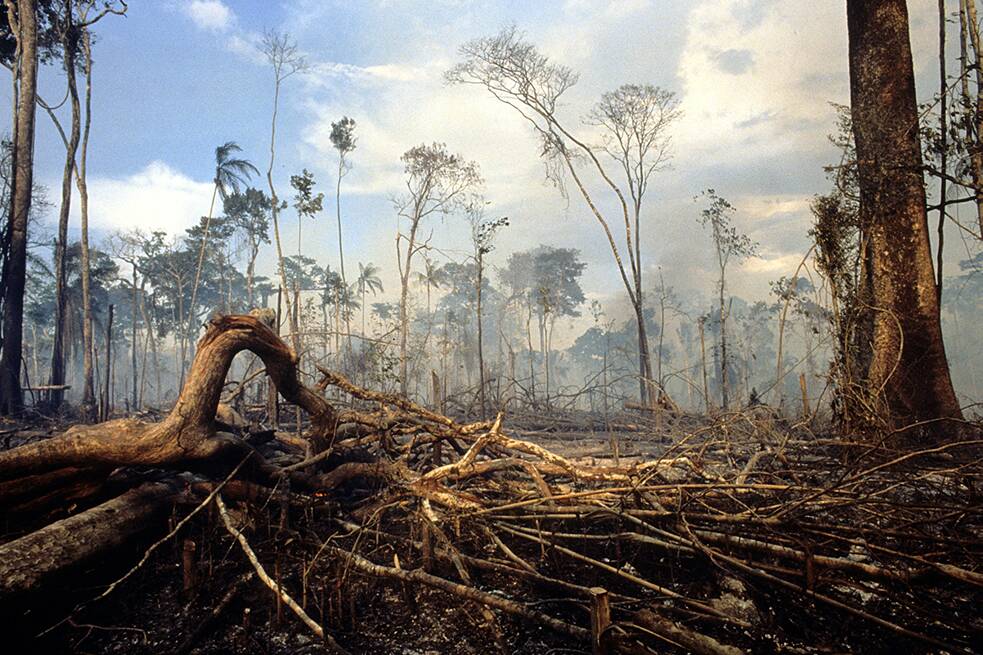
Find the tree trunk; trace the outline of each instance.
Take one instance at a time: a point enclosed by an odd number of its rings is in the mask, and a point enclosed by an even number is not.
[[[37,27],[35,13],[36,9],[34,0],[17,0],[17,48],[19,52],[19,92],[16,98],[16,117],[14,129],[13,181],[8,231],[8,253],[3,278],[5,285],[3,303],[3,342],[0,357],[0,414],[18,413],[23,407],[23,395],[20,383],[22,355],[24,290],[26,281],[27,241],[28,218],[31,206],[33,187],[33,162],[37,77]]]
[[[86,92],[85,101],[85,121],[81,146],[79,173],[76,179],[80,198],[81,248],[80,264],[81,270],[83,314],[83,387],[82,410],[83,416],[90,421],[95,415],[95,394],[93,374],[93,351],[94,345],[92,317],[90,269],[88,234],[88,195],[86,175],[86,167],[88,144],[91,121],[91,88],[92,62],[90,37],[87,32],[83,37],[83,48],[85,59]]]
[[[477,322],[477,337],[479,368],[479,380],[480,418],[485,421],[486,415],[485,382],[485,373],[483,353],[483,332],[482,309],[482,289],[483,267],[483,257],[479,248],[477,259],[477,300],[476,304]]]
[[[908,14],[904,0],[847,0],[852,117],[856,145],[863,225],[869,226],[873,288],[873,354],[868,370],[868,384],[889,427],[901,428],[913,422],[962,416],[951,382],[940,326],[940,313],[929,239],[913,72],[908,30]]]
[[[729,405],[727,341],[726,330],[726,323],[727,311],[724,305],[724,299],[725,281],[723,268],[721,268],[721,278],[719,288],[719,306],[720,336],[721,378],[721,395],[722,403],[721,408],[726,411]]]
[[[67,26],[63,40],[63,58],[72,115],[70,133],[67,145],[61,192],[61,202],[59,214],[58,232],[53,253],[55,272],[55,317],[49,383],[53,388],[65,384],[65,359],[64,354],[68,317],[66,305],[66,273],[64,263],[67,248],[70,208],[72,192],[71,188],[72,176],[75,171],[75,160],[80,138],[81,111],[76,78],[76,51],[78,43],[73,26]],[[52,389],[48,397],[48,406],[50,410],[57,410],[63,401],[64,389]],[[66,11],[66,20],[70,22],[72,18],[72,11]]]
[[[166,512],[171,499],[178,494],[172,486],[161,482],[150,482],[129,491],[96,507],[59,521],[0,546],[0,599],[9,606],[14,599],[57,585],[60,577],[66,569],[84,564],[114,548],[121,546],[130,538],[144,531]]]
[[[965,18],[964,24],[968,29],[968,33],[974,54],[973,68],[975,68],[976,86],[975,119],[974,123],[976,140],[971,149],[971,161],[976,200],[977,214],[980,230],[983,235],[983,154],[980,150],[979,146],[983,136],[983,72],[980,67],[983,62],[981,55],[981,41],[975,0],[961,0]]]
[[[408,388],[408,335],[409,331],[408,312],[408,303],[409,283],[412,258],[416,244],[415,240],[420,220],[420,210],[418,205],[414,211],[414,216],[408,241],[408,246],[401,278],[400,315],[400,391],[403,396],[407,396]]]

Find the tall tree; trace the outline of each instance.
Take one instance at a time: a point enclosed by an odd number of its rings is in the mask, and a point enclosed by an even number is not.
[[[477,165],[449,152],[444,144],[435,143],[431,145],[424,144],[410,149],[402,155],[406,177],[407,192],[394,200],[397,215],[409,223],[408,233],[404,235],[401,230],[396,236],[397,258],[401,281],[400,310],[400,392],[406,396],[408,388],[409,287],[413,257],[427,245],[419,241],[419,229],[424,219],[435,214],[445,214],[466,205],[466,195],[482,183]],[[406,240],[406,251],[402,250],[403,240]]]
[[[726,325],[729,309],[725,300],[727,267],[732,258],[740,261],[755,254],[756,246],[746,235],[740,234],[732,224],[730,217],[736,210],[728,201],[721,197],[712,189],[707,189],[703,195],[709,205],[701,211],[700,223],[711,231],[717,268],[717,287],[720,335],[720,357],[722,409],[726,411],[729,405],[729,363]]]
[[[352,168],[347,156],[356,148],[356,138],[354,132],[356,123],[354,119],[344,116],[340,121],[332,123],[330,138],[333,146],[338,152],[338,168],[336,186],[336,213],[338,232],[339,260],[342,281],[347,284],[344,261],[342,221],[340,193],[342,178]]]
[[[251,187],[240,193],[233,193],[224,200],[224,213],[239,234],[245,237],[248,249],[246,275],[247,303],[250,308],[254,307],[255,268],[260,248],[264,243],[269,245],[270,214],[272,210],[272,201],[260,190]]]
[[[279,225],[279,212],[281,208],[273,180],[273,169],[275,164],[277,125],[280,96],[283,83],[291,76],[306,71],[309,67],[305,57],[299,53],[296,43],[286,34],[269,31],[264,37],[262,44],[262,51],[272,69],[274,76],[273,106],[271,120],[270,157],[266,175],[270,193],[275,242],[278,259],[280,280],[285,300],[294,349],[299,353],[300,347],[300,336],[289,295]]]
[[[2,330],[3,342],[0,354],[0,414],[13,414],[22,410],[23,400],[20,378],[22,355],[23,310],[27,257],[27,226],[33,191],[33,162],[38,61],[38,36],[35,1],[29,0],[5,0],[8,20],[16,39],[15,72],[16,93],[14,97],[15,106],[13,180],[7,230],[7,255],[3,272],[3,311]]]
[[[324,193],[313,194],[315,181],[312,173],[305,168],[300,175],[291,175],[290,183],[295,192],[293,206],[298,214],[298,256],[302,255],[302,219],[305,217],[313,219],[322,211]]]
[[[468,212],[472,230],[471,235],[474,252],[473,256],[476,264],[475,286],[477,329],[477,346],[479,369],[479,391],[480,415],[482,419],[486,418],[485,381],[485,371],[483,341],[482,289],[485,278],[485,256],[492,252],[494,248],[494,239],[498,230],[508,225],[509,221],[507,217],[492,219],[485,219],[482,203],[474,203]]]
[[[645,320],[640,239],[643,200],[653,174],[667,165],[670,155],[669,127],[680,114],[677,100],[673,93],[651,85],[625,85],[603,95],[583,121],[598,130],[601,146],[592,145],[575,133],[575,129],[560,114],[564,94],[578,82],[578,75],[567,66],[551,62],[512,25],[494,36],[469,41],[459,49],[464,60],[445,74],[448,82],[483,86],[495,98],[518,111],[536,131],[542,141],[542,154],[546,161],[548,174],[562,187],[560,175],[568,174],[605,235],[635,314],[638,334],[639,392],[642,404],[655,402],[655,390]],[[616,222],[623,223],[624,241],[615,236]],[[612,212],[601,195],[610,191]],[[592,190],[592,181],[596,181],[601,191]]]
[[[916,422],[961,417],[961,411],[953,389],[941,333],[939,302],[930,247],[907,10],[905,0],[847,0],[852,121],[856,147],[862,221],[869,229],[873,305],[873,351],[866,379],[888,427],[901,428]]]

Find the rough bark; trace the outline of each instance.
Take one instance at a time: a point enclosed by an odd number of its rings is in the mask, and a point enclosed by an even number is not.
[[[59,521],[0,546],[0,599],[7,601],[39,589],[50,588],[58,576],[67,569],[78,566],[125,543],[134,536],[142,532],[165,512],[176,492],[172,486],[164,483],[155,482],[142,485],[96,507]]]
[[[946,418],[961,418],[960,408],[952,386],[941,331],[939,306],[930,248],[915,93],[905,0],[848,0],[848,20],[852,117],[857,153],[862,220],[869,226],[874,304],[873,354],[867,374],[877,407],[892,428],[900,428],[915,422]]]
[[[20,380],[22,354],[24,293],[26,278],[28,216],[31,208],[33,185],[33,159],[38,61],[36,9],[34,0],[18,0],[16,21],[17,47],[19,54],[19,93],[17,99],[14,132],[14,177],[8,229],[8,253],[3,278],[5,285],[3,303],[3,342],[0,357],[0,413],[9,414],[19,412],[24,404]]]

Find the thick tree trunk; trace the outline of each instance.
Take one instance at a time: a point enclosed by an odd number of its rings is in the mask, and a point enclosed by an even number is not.
[[[0,357],[0,414],[12,414],[20,411],[24,403],[20,380],[22,356],[24,290],[26,281],[27,239],[28,218],[31,206],[33,187],[33,162],[37,77],[37,27],[35,13],[36,9],[34,0],[18,0],[16,18],[18,27],[17,44],[20,56],[19,67],[19,94],[15,101],[17,105],[14,140],[13,184],[8,231],[8,254],[3,275],[5,286],[3,304],[3,342]]]
[[[0,599],[6,604],[12,599],[46,588],[50,590],[66,569],[79,566],[125,543],[131,538],[144,531],[165,513],[176,490],[166,483],[154,482],[142,485],[96,507],[56,522],[13,541],[0,545]]]
[[[857,155],[863,225],[868,226],[872,256],[873,306],[873,354],[868,370],[868,384],[890,427],[901,428],[914,422],[962,416],[951,382],[941,331],[939,307],[929,238],[918,123],[906,4],[904,0],[847,0],[852,116]]]

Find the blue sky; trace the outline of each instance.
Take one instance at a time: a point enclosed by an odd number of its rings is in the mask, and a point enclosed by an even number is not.
[[[792,272],[807,247],[808,199],[827,188],[820,166],[836,156],[825,139],[835,120],[828,102],[848,102],[844,2],[831,0],[811,3],[774,0],[544,0],[539,2],[458,0],[270,1],[248,0],[163,0],[131,3],[127,18],[107,17],[96,29],[93,124],[89,160],[92,223],[97,237],[119,229],[163,229],[176,235],[207,211],[215,146],[233,139],[263,172],[268,162],[272,76],[255,47],[265,28],[289,32],[312,64],[312,73],[289,80],[284,88],[275,174],[280,197],[290,197],[289,176],[305,167],[313,171],[322,190],[331,198],[336,160],[328,138],[331,122],[346,114],[356,119],[359,140],[343,190],[347,265],[370,260],[382,265],[387,289],[397,286],[393,258],[396,221],[390,198],[401,188],[400,153],[422,142],[440,141],[481,165],[492,212],[512,218],[493,257],[503,261],[510,251],[544,243],[582,249],[589,267],[584,289],[614,311],[623,306],[623,289],[598,228],[578,197],[566,201],[544,181],[536,140],[515,114],[473,88],[447,88],[440,79],[463,42],[515,22],[547,55],[581,72],[580,82],[570,93],[563,112],[574,123],[601,94],[623,83],[653,83],[677,92],[685,115],[674,129],[674,167],[654,180],[645,214],[643,242],[648,280],[661,265],[668,284],[687,292],[709,294],[712,275],[707,237],[698,228],[694,195],[711,186],[738,206],[737,225],[761,244],[760,255],[734,272],[732,291],[750,297],[766,295],[769,281]],[[934,3],[912,2],[912,38],[922,95],[934,84]],[[59,184],[63,149],[46,116],[38,114],[37,177],[55,191]],[[304,253],[336,266],[337,236],[332,213],[325,212],[316,225],[305,225]],[[468,248],[463,218],[450,217],[432,224],[434,245],[451,258]],[[40,88],[48,101],[63,96],[63,75],[51,67],[43,71]],[[288,210],[283,226],[286,253],[296,252],[296,220]],[[271,250],[262,257],[261,268],[273,273]]]

